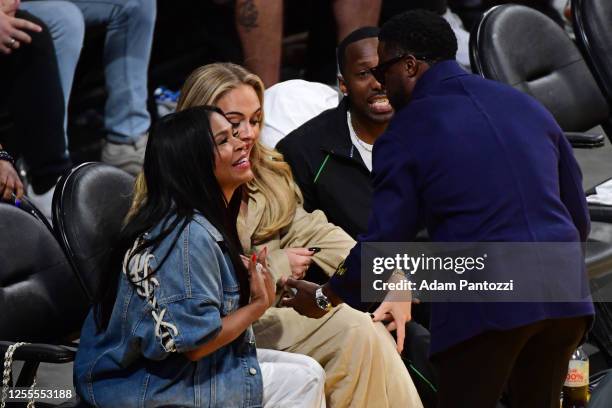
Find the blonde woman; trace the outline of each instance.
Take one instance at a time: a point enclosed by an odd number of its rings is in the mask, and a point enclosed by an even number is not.
[[[324,214],[319,211],[308,213],[303,209],[301,193],[293,180],[289,166],[278,152],[267,148],[258,142],[263,119],[263,84],[259,78],[242,67],[228,63],[215,63],[198,68],[187,79],[181,91],[177,110],[203,105],[217,106],[224,112],[246,145],[249,164],[255,177],[245,185],[242,197],[233,197],[241,200],[237,228],[240,242],[246,254],[267,247],[269,269],[275,279],[283,277],[303,278],[311,266],[317,267],[328,275],[332,273],[354,245],[354,241],[341,229],[328,222]],[[423,407],[414,385],[396,349],[393,339],[381,323],[373,323],[369,315],[341,304],[319,320],[302,317],[291,308],[271,308],[253,326],[258,346],[308,355],[316,359],[326,371],[325,392],[329,407]],[[141,195],[135,199],[135,206],[145,198]]]

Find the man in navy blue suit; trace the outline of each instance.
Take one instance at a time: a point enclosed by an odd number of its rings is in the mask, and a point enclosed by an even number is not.
[[[581,173],[568,142],[549,112],[533,99],[507,86],[465,73],[455,61],[456,40],[449,25],[434,13],[412,11],[395,17],[383,26],[380,33],[379,64],[374,70],[396,112],[387,130],[375,143],[373,163],[373,203],[367,233],[361,236],[343,265],[327,284],[320,287],[309,282],[288,280],[287,285],[298,290],[294,297],[284,299],[283,303],[310,317],[321,317],[331,305],[343,302],[364,310],[369,306],[361,298],[361,245],[368,242],[405,242],[413,240],[420,227],[426,227],[433,242],[524,242],[580,242],[586,240],[590,227],[586,203],[581,184]],[[482,303],[432,303],[431,355],[438,372],[439,407],[492,407],[507,388],[511,407],[557,407],[570,356],[585,335],[594,311],[588,296],[585,301],[562,302]],[[398,345],[403,341],[405,321],[411,319],[409,302],[384,301],[374,313],[374,320],[390,320],[389,329],[397,329]],[[572,272],[577,276],[584,276],[584,261]]]

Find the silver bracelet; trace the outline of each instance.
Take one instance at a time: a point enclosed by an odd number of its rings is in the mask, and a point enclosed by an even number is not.
[[[14,167],[14,160],[12,156],[5,150],[0,150],[0,160],[10,162]]]

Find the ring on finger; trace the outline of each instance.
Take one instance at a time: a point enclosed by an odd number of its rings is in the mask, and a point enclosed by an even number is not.
[[[13,48],[14,46],[17,42],[15,38],[11,38],[9,42],[9,47]]]
[[[263,265],[259,263],[257,263],[256,266],[256,270],[257,272],[262,273],[263,271]]]

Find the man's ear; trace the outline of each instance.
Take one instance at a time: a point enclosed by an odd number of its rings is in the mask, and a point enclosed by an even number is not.
[[[404,67],[409,77],[414,77],[418,74],[419,70],[419,66],[418,61],[413,55],[409,55],[405,58],[404,63]]]
[[[346,83],[342,75],[338,75],[337,77],[339,85],[339,88],[342,94],[346,96],[348,94],[348,90],[346,84]]]

